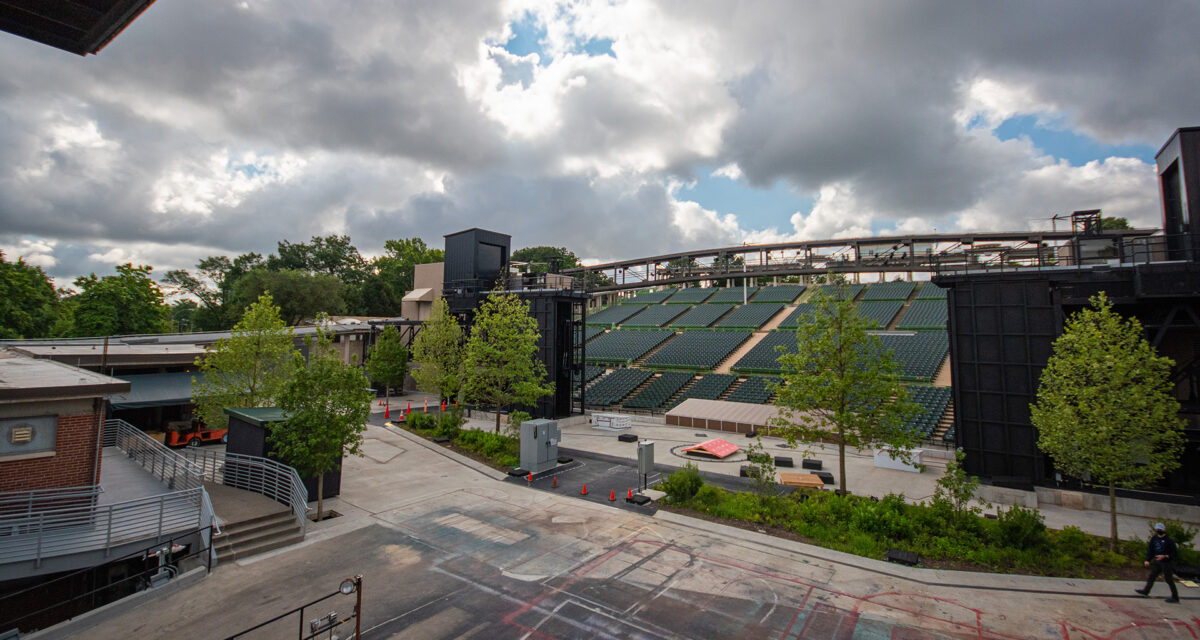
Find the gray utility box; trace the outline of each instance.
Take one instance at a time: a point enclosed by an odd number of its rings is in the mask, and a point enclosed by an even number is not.
[[[641,476],[647,476],[654,474],[654,441],[644,440],[638,443],[638,471]]]
[[[534,419],[525,421],[521,425],[521,434],[520,464],[522,469],[534,473],[539,473],[557,467],[558,451],[558,445],[561,435],[556,421],[545,419]]]

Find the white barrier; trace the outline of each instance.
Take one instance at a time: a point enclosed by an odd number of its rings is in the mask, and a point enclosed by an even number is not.
[[[874,466],[880,468],[907,471],[920,473],[921,456],[924,450],[916,449],[911,451],[911,464],[906,463],[901,459],[893,459],[889,454],[892,448],[885,445],[877,449],[874,454]]]
[[[627,415],[617,414],[595,413],[592,415],[593,423],[593,429],[612,431],[619,431],[631,429],[632,425],[632,417]]]

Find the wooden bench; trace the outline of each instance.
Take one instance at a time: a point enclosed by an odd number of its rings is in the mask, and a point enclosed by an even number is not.
[[[780,472],[779,475],[781,484],[794,487],[823,489],[825,484],[822,479],[813,474],[805,473]]]

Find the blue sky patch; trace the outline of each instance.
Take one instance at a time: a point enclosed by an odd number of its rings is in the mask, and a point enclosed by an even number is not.
[[[712,210],[722,215],[731,213],[737,216],[740,226],[745,229],[761,229],[775,227],[784,232],[791,232],[790,216],[798,211],[809,212],[815,202],[815,197],[807,197],[796,194],[782,179],[767,189],[753,187],[742,180],[733,180],[724,176],[710,176],[713,169],[709,167],[696,170],[701,174],[694,185],[679,188],[677,199],[696,202],[706,209]]]
[[[1081,166],[1092,160],[1101,160],[1111,157],[1133,157],[1152,164],[1156,149],[1148,145],[1130,144],[1106,144],[1082,134],[1063,129],[1055,129],[1039,125],[1037,115],[1023,115],[1010,118],[999,125],[993,132],[998,139],[1005,140],[1028,137],[1034,146],[1045,153],[1059,159],[1066,159],[1074,166]]]
[[[592,38],[581,45],[580,50],[590,56],[601,56],[606,55],[615,58],[616,56],[612,49],[613,40],[608,38]]]
[[[548,63],[547,57],[543,52],[542,41],[548,36],[544,24],[540,23],[532,12],[526,12],[519,20],[511,23],[513,35],[503,47],[508,52],[518,56],[526,56],[532,53],[538,53],[542,60],[543,65]]]

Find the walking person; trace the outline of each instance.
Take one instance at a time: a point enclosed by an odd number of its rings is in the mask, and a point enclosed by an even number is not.
[[[1145,566],[1151,568],[1145,587],[1134,591],[1147,597],[1157,577],[1162,574],[1171,592],[1171,596],[1164,601],[1171,603],[1179,603],[1177,588],[1174,581],[1173,574],[1178,551],[1176,543],[1167,536],[1166,527],[1161,521],[1154,525],[1155,535],[1150,539],[1146,555]]]

